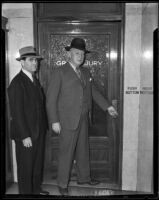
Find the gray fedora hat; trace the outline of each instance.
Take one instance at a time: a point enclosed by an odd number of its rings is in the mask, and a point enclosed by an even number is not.
[[[38,59],[44,59],[39,55],[38,54],[33,46],[27,46],[25,47],[24,47],[20,49],[19,50],[20,57],[16,58],[17,61],[19,61],[23,58],[28,57],[34,57]]]
[[[72,41],[70,46],[66,46],[65,48],[68,52],[71,48],[75,48],[81,50],[82,50],[86,53],[90,53],[90,51],[86,50],[86,44],[84,39],[80,38],[74,38]]]

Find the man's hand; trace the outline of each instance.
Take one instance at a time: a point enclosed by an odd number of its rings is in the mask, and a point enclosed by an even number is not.
[[[28,147],[32,147],[32,141],[30,137],[28,137],[22,140],[24,146],[30,148]]]
[[[119,115],[118,114],[114,107],[113,106],[109,106],[111,107],[107,107],[109,108],[107,109],[109,114],[114,118],[115,118]]]
[[[61,126],[59,122],[55,122],[57,123],[52,123],[52,129],[55,133],[60,134],[61,130]]]

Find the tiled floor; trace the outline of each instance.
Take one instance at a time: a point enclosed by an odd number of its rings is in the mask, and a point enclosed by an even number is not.
[[[112,195],[113,193],[114,192],[105,189],[93,188],[86,187],[82,187],[70,186],[69,189],[69,195],[72,196],[89,196],[106,195]],[[57,186],[48,184],[44,184],[43,187],[43,189],[49,191],[50,193],[50,195],[60,195],[60,194],[58,190]],[[7,190],[6,194],[18,194],[18,188],[16,183],[15,183]]]
[[[69,196],[99,196],[122,195],[129,195],[144,194],[139,192],[138,193],[130,191],[126,191],[112,190],[107,188],[107,184],[103,183],[98,184],[100,185],[94,186],[89,186],[88,184],[82,185],[82,187],[77,184],[76,181],[71,181],[69,185]],[[60,194],[58,190],[56,180],[51,179],[49,183],[45,183],[45,180],[43,185],[44,186],[42,186],[44,190],[46,190],[50,192],[50,195],[54,195],[59,196]],[[15,183],[11,185],[6,192],[6,194],[18,194],[18,190],[17,183]]]
[[[110,184],[102,182],[100,184],[93,186],[91,186],[87,184],[82,185],[82,186],[77,184],[76,179],[76,177],[73,177],[69,184],[69,196],[109,196],[116,195],[129,195],[144,194],[140,192],[124,191],[122,191],[116,188],[115,190],[115,185]],[[45,174],[43,182],[43,189],[49,191],[50,195],[54,195],[59,196],[60,194],[58,190],[57,183],[55,177],[53,177],[53,173],[51,171],[43,173]],[[7,196],[9,194],[18,194],[18,188],[17,183],[13,183],[7,190],[6,192]]]

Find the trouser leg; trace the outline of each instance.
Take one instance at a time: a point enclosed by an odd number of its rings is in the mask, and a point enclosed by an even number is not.
[[[40,136],[38,140],[34,141],[33,140],[34,149],[35,147],[34,152],[34,157],[33,161],[34,159],[33,174],[33,193],[39,193],[41,189],[42,179],[43,166],[44,158],[44,136],[42,136],[44,135]]]
[[[78,135],[78,131],[76,130],[77,131],[66,130],[62,130],[59,136],[59,150],[58,165],[57,182],[60,187],[65,188],[69,185],[68,184],[70,176],[70,172],[71,170],[73,157],[75,148]]]
[[[22,143],[22,141],[16,141],[16,151],[17,167],[18,185],[19,189],[19,193],[22,194],[32,194],[32,169],[33,161],[32,157],[33,151],[32,147],[28,148],[24,147]]]
[[[90,181],[90,167],[89,150],[89,146],[88,129],[88,121],[87,114],[83,114],[81,117],[79,129],[79,133],[76,148],[76,152],[75,154],[76,162],[77,178],[78,182],[85,182]]]

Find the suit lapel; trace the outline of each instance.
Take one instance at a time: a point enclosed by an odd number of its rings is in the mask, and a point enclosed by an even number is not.
[[[87,80],[83,69],[84,68],[80,67],[81,75],[82,82],[81,80],[82,84],[83,85],[81,86],[86,87],[86,82],[87,84],[86,80]]]
[[[68,62],[66,65],[67,71],[69,74],[70,79],[72,78],[70,77],[75,78],[77,78],[75,79],[79,81],[78,82],[82,85],[83,89],[86,85],[86,77],[84,76],[83,69],[82,71],[80,67],[81,72],[82,80],[80,79],[72,67]]]
[[[27,81],[28,81],[33,84],[33,83],[29,77],[21,70],[20,73],[21,77]]]
[[[23,82],[25,82],[30,85],[30,87],[35,89],[38,90],[39,94],[41,98],[42,100],[43,98],[43,97],[41,89],[39,85],[38,80],[35,81],[37,82],[36,86],[34,84],[30,79],[25,73],[24,74],[22,70],[21,69],[20,74],[21,78],[22,76]],[[34,88],[35,86],[36,88]]]
[[[67,64],[67,72],[68,72],[70,76],[77,77],[75,78],[79,79],[76,73],[72,67],[68,62]]]

